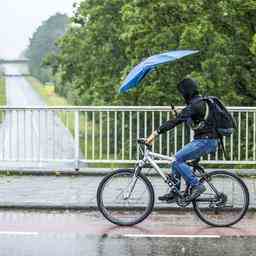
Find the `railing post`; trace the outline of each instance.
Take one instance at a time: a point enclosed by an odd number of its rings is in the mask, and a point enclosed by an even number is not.
[[[80,135],[79,137],[80,131],[80,114],[79,110],[75,112],[75,162],[74,160],[75,166],[75,170],[78,171],[79,171],[80,154],[80,141],[79,139]]]

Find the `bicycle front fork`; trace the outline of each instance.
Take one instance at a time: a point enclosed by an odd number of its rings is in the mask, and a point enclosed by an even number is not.
[[[134,174],[130,183],[128,187],[128,191],[126,197],[125,195],[125,199],[129,199],[133,191],[138,179],[138,177],[142,169],[138,164],[135,168]]]

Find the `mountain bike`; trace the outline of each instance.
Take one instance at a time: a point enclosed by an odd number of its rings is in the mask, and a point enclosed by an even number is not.
[[[138,139],[139,149],[143,156],[142,160],[138,161],[133,169],[120,169],[113,172],[103,178],[98,187],[97,194],[97,202],[98,208],[105,218],[116,225],[125,226],[131,226],[139,223],[146,219],[153,210],[155,199],[155,193],[152,184],[147,176],[142,173],[142,169],[147,166],[151,167],[160,174],[167,187],[175,193],[176,197],[175,201],[178,207],[192,207],[194,211],[202,221],[209,225],[217,227],[224,227],[233,225],[242,219],[248,210],[249,202],[249,193],[247,187],[241,178],[232,172],[221,170],[206,172],[200,164],[198,159],[186,162],[191,166],[194,175],[198,177],[201,183],[205,185],[206,191],[197,198],[193,200],[190,199],[192,189],[189,184],[185,184],[184,189],[182,190],[177,189],[177,180],[170,175],[165,175],[158,165],[156,160],[163,160],[172,161],[172,157],[152,152],[152,146],[147,144],[144,139]]]

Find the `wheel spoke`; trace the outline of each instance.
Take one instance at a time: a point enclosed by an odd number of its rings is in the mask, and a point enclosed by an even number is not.
[[[147,217],[153,209],[154,199],[154,192],[151,184],[147,178],[141,175],[140,175],[134,179],[134,173],[131,171],[121,170],[123,171],[118,171],[111,174],[104,179],[99,186],[97,194],[97,200],[98,206],[100,210],[107,219],[112,222],[119,225],[132,225],[137,223],[141,221]]]
[[[248,190],[242,180],[237,176],[231,173],[224,171],[214,171],[208,175],[209,179],[203,184],[207,187],[207,191],[194,201],[193,204],[196,213],[202,220],[208,224],[215,226],[227,226],[232,225],[239,221],[243,217],[246,212],[248,208],[249,201],[249,197]]]

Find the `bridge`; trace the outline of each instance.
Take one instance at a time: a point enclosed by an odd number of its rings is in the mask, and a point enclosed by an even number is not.
[[[2,72],[5,77],[19,77],[30,76],[30,74],[28,66],[28,59],[0,59],[0,67],[2,67]]]
[[[24,59],[26,58],[22,59],[0,59],[0,64],[28,64],[28,59]]]
[[[32,76],[28,73],[24,73],[16,74],[8,74],[4,73],[3,76],[6,77],[21,77]]]

